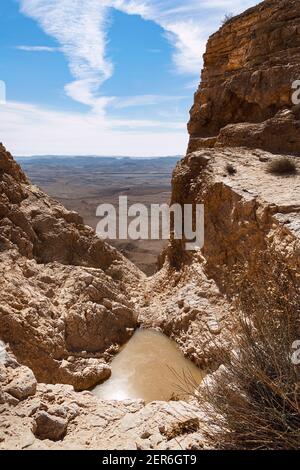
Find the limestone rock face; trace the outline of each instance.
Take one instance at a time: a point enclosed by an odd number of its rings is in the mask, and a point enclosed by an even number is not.
[[[5,345],[1,340],[0,343],[0,396],[0,403],[8,403],[15,406],[20,401],[25,400],[29,397],[35,395],[37,387],[37,381],[32,371],[27,367],[19,365],[15,359],[7,353]]]
[[[172,202],[182,204],[205,204],[205,243],[202,252],[186,252],[182,241],[172,241],[166,253],[166,259],[162,271],[150,281],[152,291],[159,291],[156,306],[154,299],[152,314],[144,313],[145,322],[161,328],[178,342],[183,351],[203,368],[206,364],[213,367],[219,348],[229,351],[236,331],[237,308],[242,308],[245,314],[250,315],[253,311],[270,312],[283,311],[287,314],[297,315],[300,302],[300,162],[298,157],[293,157],[298,173],[286,176],[270,174],[267,166],[279,156],[260,150],[251,150],[243,148],[228,148],[224,149],[208,149],[188,154],[177,166],[173,175]],[[234,172],[228,172],[228,167],[233,168]],[[185,303],[189,306],[188,310],[184,308]]]
[[[157,328],[176,341],[183,353],[195,363],[200,369],[218,368],[220,351],[227,350],[231,347],[233,324],[233,314],[231,305],[221,292],[217,283],[206,274],[202,256],[198,253],[184,260],[178,269],[174,268],[171,260],[175,257],[180,255],[181,247],[171,245],[168,250],[164,265],[157,275],[148,280],[146,293],[147,297],[152,293],[150,306],[142,307],[143,299],[138,300],[141,304],[141,319],[145,327]]]
[[[10,345],[0,344],[0,449],[200,449],[206,446],[207,418],[198,404],[191,402],[155,402],[147,404],[140,400],[102,401],[84,390],[109,377],[111,372],[107,362],[123,343],[127,341],[138,324],[159,329],[175,340],[183,352],[200,367],[223,371],[219,367],[234,349],[234,340],[239,331],[237,319],[240,311],[249,319],[254,311],[271,314],[280,310],[292,315],[298,314],[300,301],[300,161],[296,154],[300,153],[300,112],[291,102],[291,83],[300,78],[300,4],[298,0],[267,0],[228,22],[209,40],[201,86],[196,94],[189,127],[191,138],[187,155],[175,168],[172,181],[172,203],[205,205],[205,243],[202,251],[188,252],[184,249],[185,240],[172,240],[160,260],[161,270],[148,280],[117,251],[96,237],[77,214],[68,211],[31,184],[8,152],[0,145],[0,338]],[[290,175],[276,175],[268,172],[268,164],[278,157],[275,153],[290,153],[298,171]]]
[[[93,230],[84,225],[80,216],[69,211],[31,184],[8,152],[0,145],[0,289],[1,293],[0,312],[0,338],[9,344],[20,362],[32,368],[38,380],[49,383],[70,383],[77,389],[85,389],[109,377],[111,371],[105,361],[122,344],[128,340],[137,324],[137,314],[128,293],[132,284],[136,285],[142,276],[138,269],[113,248],[97,238]],[[16,384],[14,395],[23,394]]]
[[[300,78],[300,5],[298,0],[266,0],[257,6],[230,20],[216,33],[209,39],[205,55],[201,84],[195,95],[195,103],[191,110],[191,116],[188,128],[190,135],[189,153],[205,147],[224,146],[244,146],[264,149],[271,152],[300,154],[300,142],[298,137],[300,125],[299,112],[294,106],[292,100],[292,83]]]
[[[177,166],[173,174],[172,187],[172,203],[187,204],[205,204],[205,244],[201,251],[187,252],[184,246],[186,241],[172,240],[162,259],[162,269],[148,283],[146,293],[140,293],[141,317],[145,326],[159,328],[178,343],[183,352],[201,368],[217,368],[225,355],[233,348],[233,341],[238,330],[237,317],[241,308],[247,316],[258,310],[265,314],[275,314],[278,310],[294,316],[298,313],[300,302],[300,164],[298,156],[293,159],[298,170],[296,174],[284,176],[271,174],[268,170],[269,163],[280,157],[264,151],[242,148],[202,149],[187,155]],[[145,300],[151,297],[150,307]],[[228,173],[228,167],[234,171]]]

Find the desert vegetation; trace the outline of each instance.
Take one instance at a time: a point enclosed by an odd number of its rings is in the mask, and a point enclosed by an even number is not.
[[[226,172],[230,175],[232,175],[236,174],[237,170],[236,169],[232,164],[228,163],[227,163],[225,168]]]
[[[291,158],[287,157],[281,157],[273,160],[268,164],[268,168],[267,168],[269,173],[277,175],[284,175],[295,174],[297,173],[297,169],[296,164]]]
[[[229,12],[230,13],[226,13],[222,21],[222,26],[227,24],[234,16],[233,13]]]
[[[258,305],[250,286],[243,291],[243,296],[240,300],[239,332],[233,352],[220,351],[220,359],[224,365],[214,374],[213,379],[205,381],[197,398],[206,411],[210,421],[212,431],[209,437],[222,449],[245,449],[249,450],[266,449],[276,450],[291,449],[298,449],[300,444],[300,366],[293,359],[293,343],[300,338],[299,321],[297,316],[300,306],[300,294],[286,290],[286,286],[292,287],[293,282],[287,270],[277,265],[279,284],[271,289],[266,289]],[[283,292],[292,296],[287,304]],[[245,277],[244,282],[245,287],[247,282]]]

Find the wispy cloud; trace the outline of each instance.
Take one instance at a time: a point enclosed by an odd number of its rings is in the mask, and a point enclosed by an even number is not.
[[[45,33],[57,41],[57,48],[49,48],[45,46],[18,46],[25,51],[45,51],[60,50],[65,56],[74,81],[65,85],[65,93],[72,99],[88,106],[90,110],[85,113],[70,113],[56,112],[22,103],[8,103],[0,108],[1,135],[15,154],[49,153],[82,154],[127,154],[137,155],[142,147],[144,155],[177,154],[185,150],[187,138],[184,122],[176,122],[174,118],[181,119],[176,109],[176,101],[184,97],[163,96],[146,94],[140,96],[118,97],[102,96],[101,87],[105,81],[112,77],[114,70],[114,65],[107,51],[111,9],[113,8],[129,15],[139,15],[143,19],[153,21],[163,29],[166,37],[173,47],[174,72],[186,74],[188,87],[196,86],[202,64],[202,57],[208,36],[218,28],[226,12],[238,13],[260,1],[257,0],[166,0],[18,0],[22,13],[37,21]],[[119,109],[141,106],[149,106],[174,101],[174,113],[170,116],[170,107],[159,108],[161,120],[119,120],[109,118],[106,111],[108,106]]]
[[[38,46],[31,46],[23,45],[19,45],[15,47],[15,49],[27,52],[57,52],[61,50],[59,47]]]
[[[132,107],[145,106],[151,106],[163,103],[179,102],[180,101],[187,98],[189,96],[180,96],[174,95],[176,96],[158,95],[136,95],[138,96],[119,97],[113,98],[111,102],[112,106],[117,109],[123,109]]]
[[[173,58],[177,71],[194,75],[199,73],[202,63],[202,58],[208,36],[212,33],[220,26],[220,22],[225,13],[231,12],[236,14],[255,4],[259,3],[259,0],[222,0],[116,0],[113,2],[115,7],[129,14],[140,14],[143,18],[154,21],[166,31],[168,39],[173,45],[175,49]]]
[[[1,137],[12,153],[16,155],[48,154],[81,155],[110,155],[157,156],[184,153],[187,142],[186,126],[184,122],[177,122],[169,119],[161,120],[148,120],[112,119],[104,118],[93,112],[80,113],[70,112],[59,112],[28,104],[12,102],[8,102],[0,107]]]
[[[99,89],[103,82],[111,77],[114,69],[113,64],[107,54],[107,35],[110,22],[109,17],[110,9],[114,8],[130,15],[134,14],[148,20],[152,20],[163,28],[167,37],[174,47],[174,53],[173,57],[175,69],[180,72],[199,76],[205,45],[208,35],[216,29],[225,11],[236,13],[259,2],[256,0],[204,0],[48,0],[19,0],[22,12],[37,21],[47,34],[55,38],[66,56],[75,82],[66,86],[66,93],[75,100],[99,108],[105,104],[102,98],[98,99]]]
[[[66,86],[66,92],[73,99],[88,105],[100,105],[97,101],[97,92],[102,83],[113,75],[113,64],[106,56],[107,30],[109,20],[107,4],[106,0],[101,1],[95,0],[50,0],[46,2],[42,0],[20,0],[21,11],[25,14],[36,20],[47,34],[55,38],[61,46],[63,52],[67,58],[70,70],[75,79],[74,83]]]

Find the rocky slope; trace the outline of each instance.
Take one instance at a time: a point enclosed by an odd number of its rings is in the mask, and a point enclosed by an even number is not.
[[[100,401],[90,392],[75,392],[72,386],[59,384],[53,385],[38,383],[30,369],[19,364],[0,342],[0,449],[53,450],[90,449],[117,450],[199,448],[204,448],[204,437],[205,417],[195,405],[182,402],[154,402],[147,405],[141,400],[117,402]]]
[[[117,402],[100,401],[89,391],[78,393],[108,378],[110,374],[109,361],[121,345],[129,339],[138,324],[139,306],[136,293],[144,289],[145,277],[139,270],[114,249],[96,237],[92,229],[83,225],[81,218],[75,213],[70,212],[32,185],[7,151],[0,146],[0,267],[1,271],[0,344],[0,449],[141,449],[202,448],[204,444],[203,429],[205,418],[195,405],[183,402],[159,402],[146,405],[142,400]]]
[[[294,157],[299,173],[287,176],[277,175],[268,173],[268,164],[279,157],[261,150],[251,150],[243,148],[207,149],[192,153],[176,166],[173,177],[173,201],[181,204],[194,203],[205,204],[205,245],[201,252],[186,252],[182,243],[172,242],[165,254],[165,260],[162,270],[153,278],[149,280],[146,298],[151,296],[151,306],[140,309],[145,325],[159,327],[178,342],[183,351],[201,367],[217,367],[220,363],[220,351],[227,351],[233,348],[233,339],[237,331],[237,312],[241,310],[249,316],[255,311],[271,314],[278,310],[298,315],[295,305],[299,305],[300,283],[300,160]],[[228,166],[234,170],[233,174],[228,173]]]
[[[195,102],[191,112],[189,127],[190,138],[189,151],[199,150],[203,147],[228,146],[246,146],[252,148],[258,148],[277,153],[300,153],[299,133],[300,125],[299,109],[293,108],[292,97],[292,83],[300,78],[300,5],[298,0],[267,0],[231,20],[209,39],[204,61],[201,84],[195,95]]]
[[[114,249],[96,237],[92,229],[84,225],[79,215],[68,211],[62,206],[45,195],[36,187],[32,186],[8,152],[0,146],[0,272],[1,303],[0,308],[0,338],[9,343],[18,360],[32,368],[38,380],[50,383],[65,383],[74,385],[78,389],[88,388],[109,376],[110,370],[106,361],[119,345],[127,341],[137,325],[137,311],[130,301],[129,288],[142,277],[140,271]]]
[[[172,203],[187,204],[205,204],[205,245],[201,253],[187,253],[180,242],[174,240],[160,261],[163,267],[160,273],[150,281],[145,296],[141,300],[144,324],[159,327],[178,342],[183,351],[202,367],[219,365],[221,349],[228,350],[236,333],[237,312],[241,309],[248,314],[256,310],[272,312],[277,310],[294,311],[300,291],[300,230],[300,172],[298,130],[300,126],[298,106],[294,106],[291,99],[293,81],[300,77],[300,5],[299,1],[268,0],[228,21],[208,42],[200,86],[196,94],[189,124],[190,140],[187,155],[177,166],[173,174],[172,187]],[[268,166],[280,157],[279,152],[290,154],[299,172],[289,175],[270,174]],[[152,304],[147,308],[150,296]]]

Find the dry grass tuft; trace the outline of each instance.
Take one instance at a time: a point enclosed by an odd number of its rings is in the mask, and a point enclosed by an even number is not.
[[[229,163],[227,163],[225,168],[226,172],[230,175],[235,175],[237,172],[236,168],[231,164]]]
[[[199,419],[197,418],[182,418],[182,420],[174,423],[166,427],[162,427],[161,429],[161,433],[166,437],[168,441],[176,438],[183,435],[187,434],[191,434],[198,431],[200,426]]]
[[[296,174],[297,172],[297,168],[295,163],[291,158],[285,157],[280,157],[282,158],[277,158],[270,162],[268,165],[267,171],[270,173],[278,175],[285,175]]]
[[[245,296],[240,302],[241,311],[236,342],[233,346],[235,352],[219,358],[225,366],[212,376],[211,380],[206,380],[195,396],[208,417],[210,424],[209,438],[214,446],[224,449],[248,449],[295,450],[300,448],[300,365],[294,364],[291,358],[293,351],[292,344],[300,338],[299,318],[300,306],[300,291],[286,304],[284,297],[287,291],[286,282],[290,288],[293,281],[287,272],[281,271],[281,287],[269,298],[268,288],[265,289],[266,295],[262,296],[260,306],[251,297],[253,289],[245,290]]]

